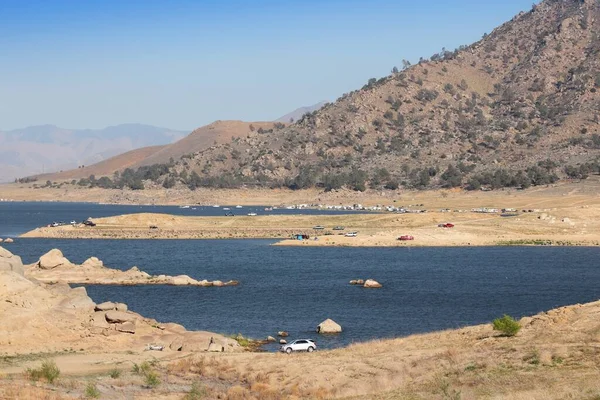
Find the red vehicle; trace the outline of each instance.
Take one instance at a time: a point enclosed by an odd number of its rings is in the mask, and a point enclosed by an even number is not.
[[[399,237],[398,240],[403,241],[407,241],[414,240],[414,237],[410,235],[403,235]]]
[[[443,224],[439,224],[438,227],[447,228],[453,228],[455,225],[451,223],[445,223]]]

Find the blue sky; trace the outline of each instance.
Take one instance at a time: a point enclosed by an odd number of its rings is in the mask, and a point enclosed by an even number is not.
[[[144,123],[188,131],[218,119],[272,120],[297,108],[324,100],[332,101],[344,93],[361,87],[369,78],[384,76],[404,59],[415,61],[446,48],[451,49],[472,42],[521,11],[531,9],[531,0],[478,1],[474,0],[434,0],[418,2],[401,0],[304,0],[207,1],[175,0],[0,0],[0,129],[11,129],[40,124],[54,124],[68,128],[98,128],[127,122]]]

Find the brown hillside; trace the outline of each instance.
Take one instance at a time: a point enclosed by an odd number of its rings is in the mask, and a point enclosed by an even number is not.
[[[169,145],[147,147],[131,151],[92,165],[81,168],[49,174],[39,175],[35,177],[38,181],[62,181],[74,179],[87,178],[91,175],[99,176],[110,176],[116,171],[122,171],[127,168],[137,168],[143,166],[168,163],[171,159],[178,160],[187,155],[204,151],[215,145],[226,143],[231,140],[260,132],[267,132],[273,129],[275,125],[284,127],[283,123],[265,122],[217,121],[211,124],[201,127],[195,130],[187,136]]]
[[[78,179],[87,178],[91,175],[99,176],[110,176],[116,171],[132,167],[146,158],[151,156],[165,147],[165,145],[151,146],[133,150],[110,158],[95,164],[81,168],[49,174],[35,176],[38,180],[43,181],[47,180],[54,181]]]
[[[159,151],[137,163],[136,166],[142,166],[156,164],[167,163],[170,159],[179,160],[182,156],[206,150],[213,146],[227,143],[236,138],[240,138],[259,130],[270,130],[274,128],[275,123],[271,122],[254,122],[232,121],[217,121],[199,128],[184,138],[170,145],[166,146]]]
[[[338,100],[304,117],[293,125],[264,134],[255,134],[212,147],[175,166],[173,173],[196,171],[210,185],[250,183],[304,187],[320,183],[327,186],[356,185],[356,181],[369,181],[374,188],[395,182],[402,186],[418,188],[441,185],[461,186],[474,177],[491,186],[523,186],[548,183],[565,174],[565,166],[570,165],[578,169],[570,176],[581,177],[597,171],[600,146],[600,0],[546,0],[529,11],[521,13],[473,45],[442,52],[405,69],[380,79],[371,79],[362,89],[342,95]]]

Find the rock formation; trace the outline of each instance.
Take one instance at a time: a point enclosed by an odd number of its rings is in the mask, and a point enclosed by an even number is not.
[[[71,266],[73,265],[69,260],[65,258],[62,252],[58,249],[52,249],[47,253],[40,257],[39,261],[36,264],[38,268],[45,270],[53,269],[62,266]]]
[[[54,283],[58,282],[106,285],[162,285],[215,287],[232,286],[239,285],[237,281],[223,282],[219,280],[213,281],[197,280],[185,275],[172,276],[164,275],[153,276],[135,267],[125,271],[105,267],[103,262],[95,257],[88,258],[82,265],[72,264],[58,249],[54,249],[41,257],[37,263],[27,267],[26,272],[27,276],[46,283]]]
[[[24,268],[20,257],[14,255],[9,251],[1,247],[0,248],[0,271],[11,271],[16,273],[20,275],[24,275]]]
[[[82,287],[72,289],[66,284],[57,284],[51,285],[31,280],[10,270],[0,270],[0,314],[3,322],[0,331],[0,354],[19,354],[61,351],[76,344],[77,349],[97,351],[142,351],[150,344],[164,347],[168,351],[208,351],[212,343],[211,351],[243,351],[235,340],[209,332],[192,332],[177,324],[163,324],[127,310],[125,304],[107,302],[96,305]]]
[[[364,288],[381,288],[382,286],[383,285],[373,279],[369,279],[364,282]]]
[[[317,333],[324,334],[341,333],[342,331],[342,327],[334,321],[330,319],[327,319],[318,325],[316,329]]]

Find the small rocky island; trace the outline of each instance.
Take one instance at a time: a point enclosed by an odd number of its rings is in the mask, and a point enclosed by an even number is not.
[[[125,271],[106,267],[102,261],[95,257],[88,258],[83,264],[77,265],[68,260],[59,249],[54,249],[43,255],[36,263],[24,267],[25,276],[46,283],[70,283],[104,285],[163,285],[213,287],[235,286],[240,282],[232,280],[225,282],[218,280],[213,281],[193,279],[187,275],[170,276],[166,275],[151,275],[134,266],[130,269]]]

